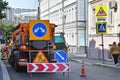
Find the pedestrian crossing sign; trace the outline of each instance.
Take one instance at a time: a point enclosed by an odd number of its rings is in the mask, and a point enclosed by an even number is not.
[[[103,6],[96,6],[95,13],[96,13],[96,17],[107,17],[108,10],[106,5],[101,5]]]
[[[107,34],[108,30],[107,22],[97,22],[96,25],[96,33],[99,34]]]

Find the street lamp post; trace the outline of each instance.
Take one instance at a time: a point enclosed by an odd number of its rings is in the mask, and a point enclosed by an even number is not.
[[[40,19],[40,0],[38,0],[38,19]]]

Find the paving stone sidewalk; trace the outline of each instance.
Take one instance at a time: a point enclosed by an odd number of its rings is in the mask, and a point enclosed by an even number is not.
[[[114,65],[114,63],[112,59],[104,60],[104,64],[103,65],[103,60],[101,59],[99,59],[87,58],[85,54],[68,54],[68,58],[69,60],[78,62],[82,63],[83,60],[85,64],[92,65],[100,66],[113,68],[117,68],[120,69],[120,62],[119,65],[116,67]]]

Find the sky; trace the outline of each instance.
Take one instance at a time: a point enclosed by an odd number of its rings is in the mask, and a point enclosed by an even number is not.
[[[13,8],[19,8],[32,9],[37,9],[38,5],[38,0],[3,0],[9,2],[9,5],[7,5]]]

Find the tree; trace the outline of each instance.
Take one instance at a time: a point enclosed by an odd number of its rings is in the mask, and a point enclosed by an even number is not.
[[[0,19],[5,18],[5,13],[3,13],[6,8],[7,8],[8,2],[1,0],[0,1]]]
[[[8,36],[11,36],[14,28],[15,27],[11,24],[4,24],[3,27],[4,25],[3,32],[4,30],[3,36],[4,34],[4,38]]]
[[[2,19],[6,17],[6,16],[4,12],[5,9],[7,8],[8,2],[1,0],[0,1],[0,30],[4,31],[3,32],[3,37],[5,38],[6,29],[4,28],[4,24],[2,23]],[[7,32],[8,32],[8,31],[7,30]]]
[[[11,36],[14,28],[15,27],[11,24],[2,24],[2,22],[0,22],[0,29],[3,33],[3,39],[7,38],[5,37],[7,36]]]

